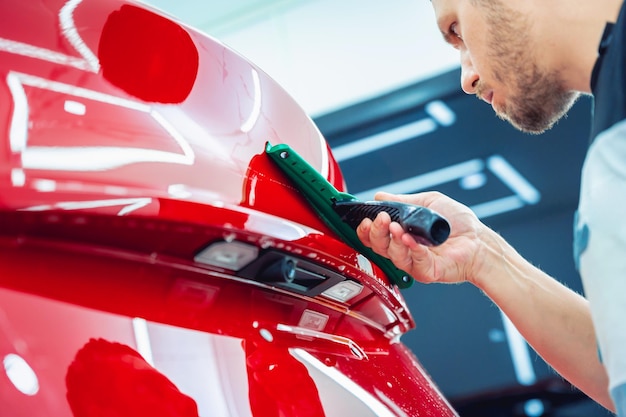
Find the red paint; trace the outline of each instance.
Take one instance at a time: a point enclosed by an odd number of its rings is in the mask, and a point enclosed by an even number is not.
[[[412,353],[397,339],[415,326],[404,300],[379,269],[335,237],[288,181],[264,156],[265,143],[288,143],[339,190],[345,191],[344,178],[323,137],[307,115],[280,86],[250,62],[218,42],[140,4],[116,0],[44,1],[36,2],[7,1],[0,3],[0,146],[0,358],[8,363],[0,368],[0,402],[3,416],[181,415],[310,416],[334,415],[455,416]],[[258,249],[260,256],[270,249],[304,267],[313,265],[331,276],[359,282],[364,288],[347,302],[254,280],[255,273],[198,263],[193,258],[213,242],[237,241]],[[138,342],[137,330],[147,330],[151,352]],[[146,320],[133,328],[136,316]],[[93,366],[86,374],[74,371]]]

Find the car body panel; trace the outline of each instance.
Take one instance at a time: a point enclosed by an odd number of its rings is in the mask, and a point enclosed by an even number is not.
[[[23,2],[2,0],[0,38],[0,351],[5,373],[0,372],[0,400],[4,415],[151,415],[314,416],[329,415],[450,416],[455,414],[411,352],[400,341],[400,336],[416,326],[400,292],[374,264],[336,237],[316,215],[299,192],[264,154],[265,143],[287,143],[339,190],[346,190],[341,171],[320,131],[291,97],[259,68],[223,44],[144,4],[117,0],[86,0]],[[279,268],[294,265],[295,280]]]

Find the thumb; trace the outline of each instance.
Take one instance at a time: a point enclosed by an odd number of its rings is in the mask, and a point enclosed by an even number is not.
[[[403,195],[394,194],[382,191],[378,191],[374,196],[374,199],[378,201],[393,201],[402,202],[403,200]]]
[[[392,201],[411,204],[416,205],[420,205],[420,200],[419,195],[415,194],[408,195],[406,194],[394,194],[386,192],[381,191],[376,193],[374,197],[376,201]]]
[[[430,207],[444,197],[441,193],[434,191],[428,191],[411,194],[394,194],[382,191],[376,193],[374,199],[380,201],[392,201],[415,205],[417,206]]]

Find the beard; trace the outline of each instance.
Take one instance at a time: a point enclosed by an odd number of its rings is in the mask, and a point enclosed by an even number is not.
[[[557,121],[564,117],[579,97],[580,93],[566,89],[559,71],[546,72],[539,67],[534,51],[538,48],[528,39],[531,25],[525,17],[507,7],[500,1],[478,1],[486,11],[486,18],[492,32],[488,41],[489,58],[494,64],[493,77],[500,83],[509,87],[510,94],[503,108],[496,110],[497,116],[509,122],[516,128],[527,133],[538,134],[552,128]],[[477,89],[478,96],[487,87],[479,85]]]
[[[579,97],[580,93],[564,90],[559,78],[535,73],[533,77],[525,77],[515,76],[510,85],[514,85],[515,89],[504,109],[496,113],[500,118],[507,121],[521,131],[534,134],[540,134],[553,127],[560,119],[564,117]]]

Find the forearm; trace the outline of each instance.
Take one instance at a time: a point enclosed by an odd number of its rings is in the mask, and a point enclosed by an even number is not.
[[[588,303],[583,297],[553,279],[526,261],[495,232],[485,230],[480,256],[481,264],[474,270],[479,271],[479,276],[471,277],[471,281],[501,308],[536,352],[562,376],[589,396],[609,409],[614,409],[608,391],[608,379],[604,368],[598,358],[595,335]]]

